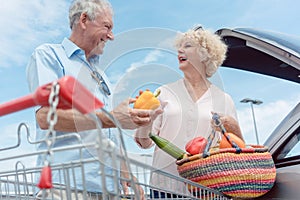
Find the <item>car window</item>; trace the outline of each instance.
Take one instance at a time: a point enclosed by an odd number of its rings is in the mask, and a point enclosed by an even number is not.
[[[295,133],[285,146],[282,149],[282,151],[280,151],[277,158],[278,160],[298,156],[300,155],[300,130],[299,132],[300,126],[295,132]]]

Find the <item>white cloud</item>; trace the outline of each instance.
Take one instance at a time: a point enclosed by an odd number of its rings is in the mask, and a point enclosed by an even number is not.
[[[262,104],[257,106],[253,105],[254,112],[258,135],[260,144],[263,144],[267,138],[274,130],[284,118],[297,104],[300,100],[300,95],[299,97],[289,101],[285,100],[280,100],[266,104]],[[247,143],[252,144],[256,144],[256,139],[252,114],[250,104],[249,107],[238,111],[239,120],[242,131],[244,136]]]
[[[144,63],[148,63],[157,61],[159,57],[163,56],[162,55],[161,51],[157,50],[154,50],[150,52],[145,58],[143,62]]]
[[[112,71],[110,80],[114,80],[113,95],[113,105],[116,105],[126,98],[135,96],[139,90],[149,89],[154,91],[158,87],[165,84],[178,80],[182,74],[178,73],[177,66],[175,69],[173,62],[177,63],[176,57],[172,54],[167,51],[162,50],[158,49],[155,49],[148,51],[148,48],[146,52],[141,52],[143,53],[142,57],[138,52],[138,56],[136,56],[135,51],[131,54],[126,54],[126,59],[131,60],[132,56],[134,62],[129,62],[128,67],[120,71],[121,66],[124,66],[124,62],[120,62],[120,67],[119,65],[112,67]],[[139,56],[139,60],[135,58]]]
[[[1,30],[0,44],[1,42],[0,54],[1,58],[0,63],[0,67],[8,67],[18,65],[22,65],[28,61],[29,56],[35,47],[44,41],[51,41],[56,37],[62,35],[63,31],[68,30],[67,23],[68,2],[59,0],[48,1],[34,0],[22,1],[18,0],[2,1],[1,3],[0,12],[2,17],[0,18]]]
[[[130,84],[132,84],[132,80],[136,80],[138,76],[139,77],[143,78],[144,76],[142,75],[146,73],[144,70],[148,70],[142,67],[149,64],[150,63],[155,63],[161,56],[162,58],[162,52],[159,50],[152,50],[154,51],[150,51],[141,61],[131,63],[127,70],[126,68],[125,75],[124,73],[114,74],[111,80],[112,82],[116,80],[116,84],[112,86],[115,88],[114,92],[118,94],[128,90]],[[128,81],[124,81],[124,77],[126,80]],[[119,84],[121,80],[122,84]],[[140,74],[142,76],[139,76],[139,72]],[[141,68],[142,68],[144,69],[142,71]]]
[[[142,65],[143,65],[143,61],[139,61],[141,62],[137,62],[131,63],[131,65],[129,67],[126,71],[126,73],[128,73],[134,71]]]
[[[126,72],[130,72],[135,70],[140,67],[146,64],[155,62],[160,58],[158,57],[162,57],[162,52],[159,50],[154,50],[152,51],[146,55],[144,59],[143,60],[139,62],[135,62],[130,65],[130,66],[126,71]]]

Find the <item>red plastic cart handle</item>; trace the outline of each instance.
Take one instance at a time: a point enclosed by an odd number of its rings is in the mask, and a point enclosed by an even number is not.
[[[91,93],[80,83],[74,78],[70,76],[65,76],[57,81],[60,86],[59,97],[59,101],[58,108],[64,109],[68,109],[75,108],[83,114],[89,113],[104,106],[104,104],[99,100]],[[32,94],[1,104],[0,105],[0,116],[1,116],[22,110],[31,107],[38,105],[43,106],[49,106],[48,100],[51,91],[52,83],[49,83],[42,86],[38,87],[36,91]]]

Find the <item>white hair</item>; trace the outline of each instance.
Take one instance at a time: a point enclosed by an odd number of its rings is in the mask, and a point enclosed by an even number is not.
[[[113,10],[111,4],[106,0],[74,0],[71,5],[69,9],[69,22],[71,30],[76,24],[77,24],[81,14],[84,13],[86,13],[90,20],[95,20],[98,15],[104,12],[109,12],[112,14],[113,14]]]

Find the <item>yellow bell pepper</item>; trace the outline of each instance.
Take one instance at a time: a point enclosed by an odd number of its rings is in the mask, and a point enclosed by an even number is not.
[[[150,91],[148,90],[144,90],[146,91],[141,91],[139,96],[137,98],[136,102],[134,104],[134,108],[139,109],[146,109],[150,110],[150,109],[154,110],[160,106],[160,102],[157,98],[157,97],[160,93],[160,90],[157,90],[156,94],[154,94]]]

